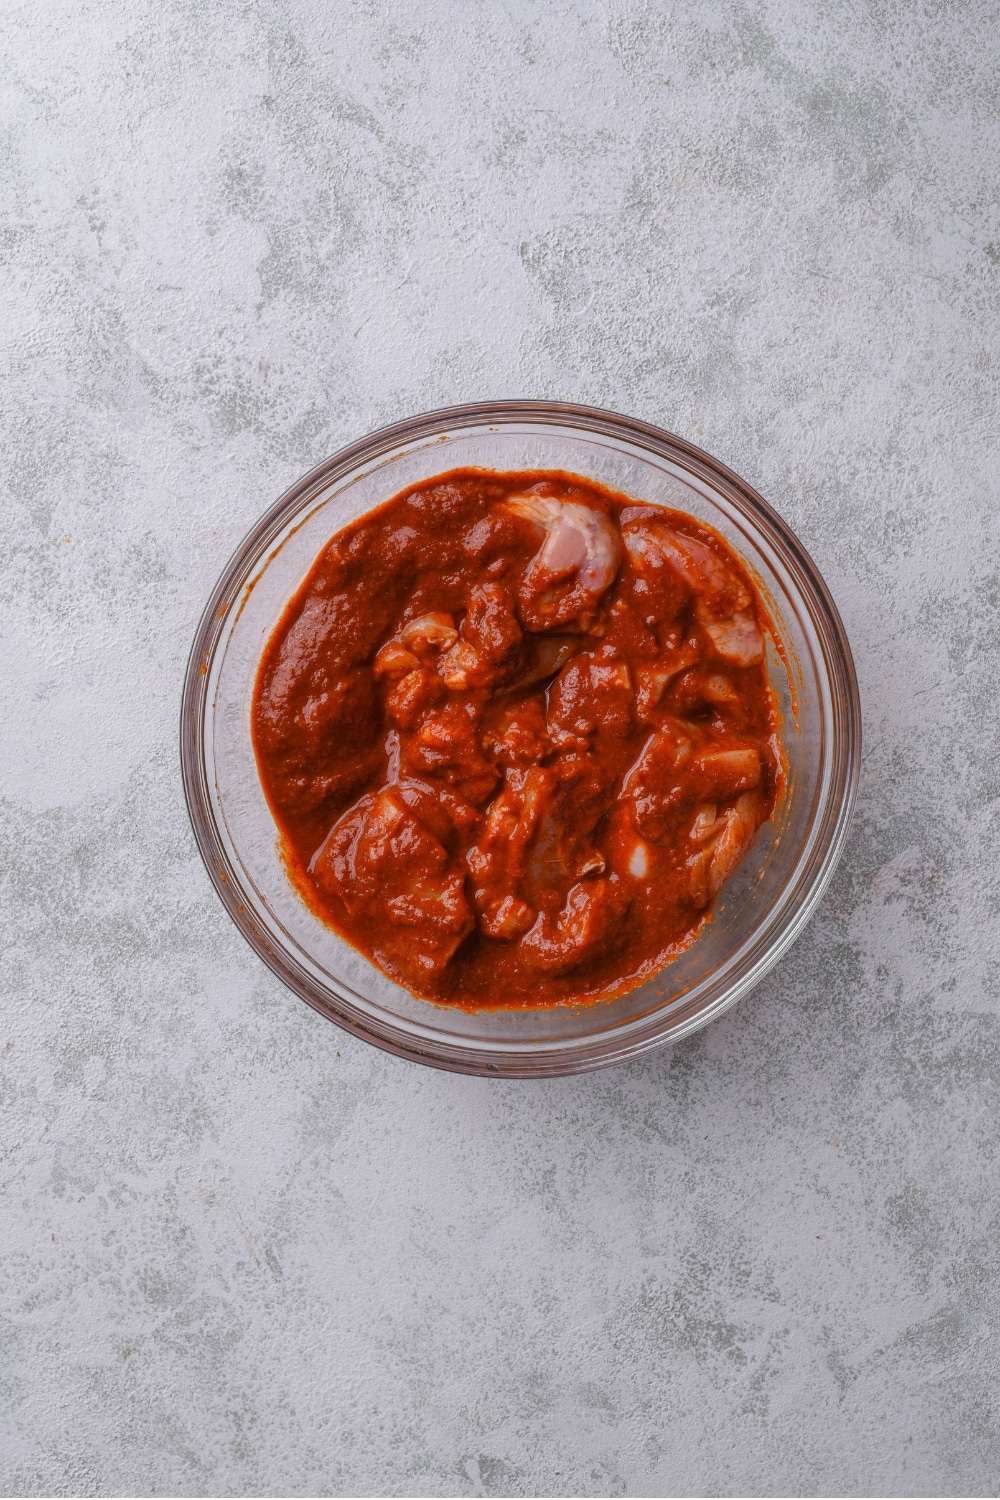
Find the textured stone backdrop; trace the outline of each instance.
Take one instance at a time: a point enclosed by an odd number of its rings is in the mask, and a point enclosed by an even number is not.
[[[1000,24],[996,0],[737,4],[497,0],[7,0],[2,26],[2,750],[3,1005],[0,1014],[0,1483],[5,1494],[998,1494],[1000,1490],[997,745]],[[726,1019],[674,1051],[572,1082],[492,1083],[425,1071],[359,1044],[307,1010],[254,959],[222,911],[196,855],[179,786],[176,725],[186,651],[209,587],[246,528],[301,471],[375,426],[436,405],[512,394],[600,403],[666,425],[743,472],[795,526],[828,578],[855,646],[867,734],[859,812],[841,871],[810,929],[777,970]]]

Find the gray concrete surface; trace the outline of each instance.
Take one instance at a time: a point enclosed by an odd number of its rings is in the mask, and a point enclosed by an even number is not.
[[[7,0],[2,47],[2,760],[3,1006],[0,1015],[0,1484],[4,1494],[996,1495],[1000,1491],[997,757],[1000,6],[986,3],[573,3],[278,0]],[[291,479],[348,440],[414,410],[507,393],[578,399],[637,413],[694,439],[747,475],[796,527],[829,579],[857,652],[867,736],[860,807],[846,859],[818,917],[780,968],[724,1021],[672,1052],[576,1081],[503,1085],[438,1074],[378,1054],[311,1014],[254,959],[221,910],[199,863],[182,802],[174,735],[185,656],[204,597],[243,532]]]

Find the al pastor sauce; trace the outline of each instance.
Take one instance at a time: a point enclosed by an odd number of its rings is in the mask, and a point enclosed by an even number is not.
[[[765,665],[763,608],[743,567],[718,535],[686,514],[638,503],[575,475],[552,471],[507,473],[459,469],[410,488],[339,532],[320,555],[270,637],[259,668],[252,708],[252,732],[261,782],[279,829],[288,870],[311,909],[388,974],[422,997],[466,1007],[524,1007],[597,1000],[623,993],[656,972],[693,940],[720,888],[744,858],[783,788],[777,712]]]

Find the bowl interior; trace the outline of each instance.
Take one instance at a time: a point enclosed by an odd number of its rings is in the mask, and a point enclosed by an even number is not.
[[[373,1041],[427,1061],[477,1072],[552,1072],[597,1065],[658,1040],[675,1039],[715,1014],[757,979],[795,934],[814,904],[831,858],[831,831],[843,822],[844,777],[836,753],[835,698],[826,607],[782,526],[754,496],[708,458],[660,433],[655,450],[641,432],[619,431],[606,416],[604,430],[553,417],[493,412],[492,419],[441,419],[351,451],[293,489],[246,541],[224,577],[195,647],[192,740],[198,786],[189,792],[196,829],[221,895],[259,952],[309,1001]],[[339,528],[416,481],[462,465],[504,470],[554,468],[582,474],[644,503],[666,505],[688,512],[717,529],[747,564],[771,613],[776,639],[768,645],[770,676],[781,706],[790,784],[773,822],[762,826],[755,848],[716,902],[714,914],[692,946],[657,976],[618,1000],[594,1005],[471,1013],[413,998],[313,915],[293,889],[279,855],[276,828],[260,787],[250,736],[251,701],[260,654],[288,599],[329,539]]]

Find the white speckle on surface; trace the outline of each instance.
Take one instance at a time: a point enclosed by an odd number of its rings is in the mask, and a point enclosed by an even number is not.
[[[642,879],[648,874],[650,853],[649,848],[644,842],[636,840],[628,861],[628,871],[635,879]]]
[[[996,1494],[1000,1220],[998,766],[1000,239],[1000,15],[987,5],[704,3],[372,3],[11,0],[5,10],[2,76],[3,610],[0,1099],[0,1489],[5,1495]],[[185,816],[175,738],[185,657],[210,586],[248,527],[302,471],[376,426],[438,405],[510,395],[590,401],[663,424],[728,462],[776,505],[818,561],[842,612],[859,666],[866,736],[859,809],[842,867],[808,931],[753,995],[694,1040],[600,1075],[535,1083],[482,1081],[425,1070],[367,1048],[306,1009],[253,957],[213,895]]]

